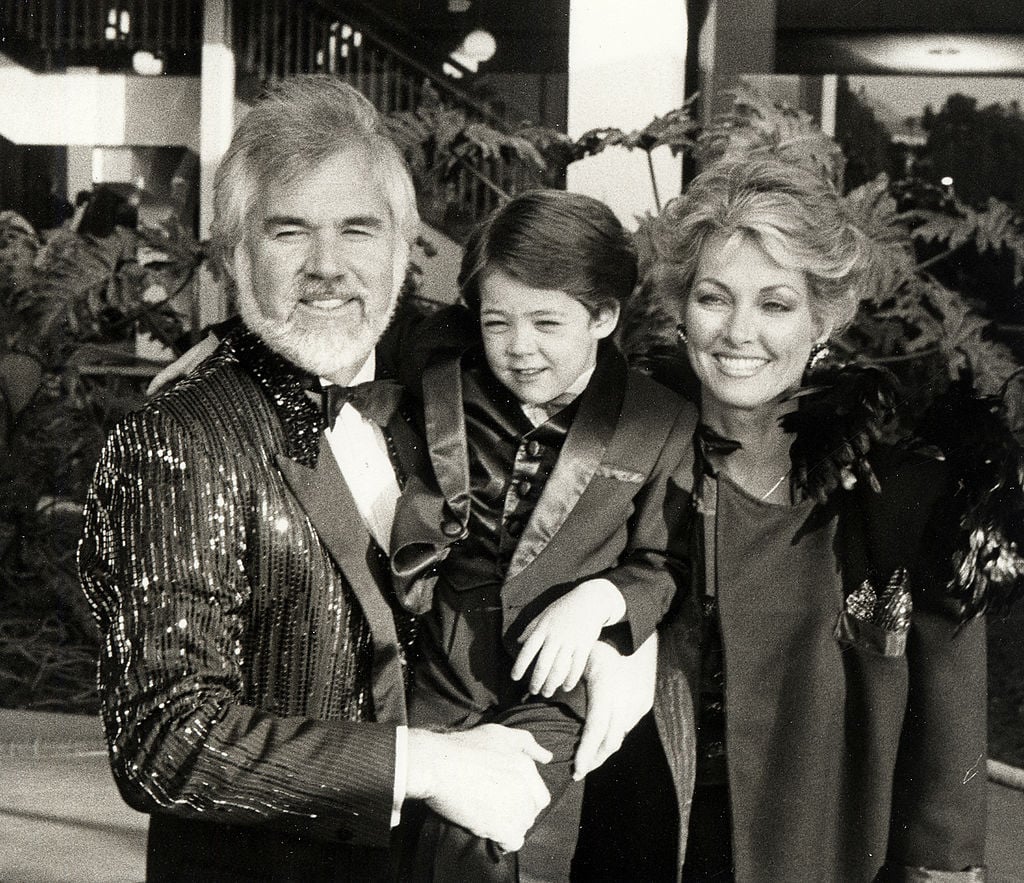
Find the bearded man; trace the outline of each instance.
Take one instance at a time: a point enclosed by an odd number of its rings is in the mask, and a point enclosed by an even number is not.
[[[240,124],[216,177],[212,248],[231,281],[243,322],[192,375],[126,418],[110,435],[91,487],[79,560],[82,581],[103,634],[99,683],[113,774],[127,803],[151,815],[147,869],[149,880],[373,880],[396,875],[395,829],[405,800],[414,800],[505,849],[515,850],[549,797],[535,766],[550,756],[524,732],[491,725],[460,733],[433,733],[405,727],[403,625],[390,591],[385,553],[400,485],[411,464],[398,462],[391,439],[407,431],[392,388],[374,386],[375,346],[392,316],[418,224],[410,175],[372,106],[354,90],[332,77],[286,80],[253,108]]]

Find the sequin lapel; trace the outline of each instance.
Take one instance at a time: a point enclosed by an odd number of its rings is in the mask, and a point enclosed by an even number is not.
[[[597,368],[580,400],[580,405],[561,451],[556,465],[526,526],[514,553],[506,578],[511,580],[533,562],[561,528],[592,480],[614,434],[623,402],[627,376],[624,357],[616,350],[610,348],[599,357]]]
[[[233,353],[241,366],[255,378],[272,404],[281,422],[287,454],[293,459],[310,467],[315,466],[321,436],[320,411],[302,389],[311,381],[310,376],[279,355],[270,350],[262,340],[243,325],[238,324],[229,333],[222,344],[224,348]]]
[[[405,723],[404,689],[397,660],[399,647],[393,615],[367,561],[372,545],[370,536],[358,512],[355,502],[325,439],[321,435],[321,448],[314,467],[310,468],[284,455],[277,455],[277,464],[285,480],[333,558],[345,576],[364,613],[373,637],[374,661],[373,691],[376,719]]]

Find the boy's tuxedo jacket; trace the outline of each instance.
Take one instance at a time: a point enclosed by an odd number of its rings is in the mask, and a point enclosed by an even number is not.
[[[640,645],[656,628],[687,572],[682,553],[693,466],[692,441],[697,414],[691,405],[643,374],[627,368],[622,355],[611,346],[603,347],[594,375],[578,402],[578,409],[554,467],[521,534],[503,578],[501,597],[505,646],[514,657],[520,631],[551,602],[588,577],[604,576],[616,584],[627,601],[626,651]],[[420,612],[429,609],[432,584],[452,545],[464,537],[469,517],[469,463],[462,395],[463,356],[443,359],[425,369],[422,386],[427,441],[434,481],[412,476],[403,491],[392,534],[392,562],[399,599]],[[529,441],[521,439],[520,455],[525,456]]]
[[[252,334],[239,327],[197,372],[123,421],[112,433],[100,460],[87,505],[79,560],[82,581],[103,633],[100,686],[114,777],[127,803],[151,814],[149,879],[333,879],[372,879],[372,858],[387,860],[393,799],[395,726],[406,721],[402,660],[384,562],[378,559],[295,368],[267,351]],[[405,426],[397,419],[391,427],[399,437]]]

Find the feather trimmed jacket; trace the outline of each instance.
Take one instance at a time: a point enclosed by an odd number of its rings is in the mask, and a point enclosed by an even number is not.
[[[736,880],[983,880],[986,821],[986,672],[983,610],[1004,607],[1021,594],[1024,517],[1024,457],[998,417],[998,402],[974,398],[965,381],[952,386],[920,424],[917,436],[894,445],[880,441],[896,399],[885,374],[874,369],[847,368],[820,375],[784,424],[796,439],[791,449],[795,499],[805,501],[795,529],[756,549],[735,541],[738,494],[721,482],[713,465],[724,441],[699,428],[689,548],[696,578],[689,592],[679,594],[662,628],[654,716],[658,743],[627,745],[609,775],[630,782],[629,766],[660,764],[649,752],[665,753],[675,800],[650,799],[658,817],[638,813],[602,829],[626,845],[617,853],[621,871],[644,864],[628,857],[660,832],[675,842],[675,874],[682,868],[697,771],[702,679],[708,673],[705,652],[713,629],[724,642],[726,754],[732,820]],[[799,597],[816,599],[806,608],[777,601],[792,589],[771,568],[800,546],[814,545],[810,567],[792,579],[819,582]],[[825,728],[800,715],[800,694],[818,690],[821,712],[834,718]],[[737,576],[752,595],[728,600],[728,585]],[[707,601],[718,596],[713,620]],[[807,798],[787,805],[786,794]],[[618,848],[604,842],[606,857]],[[740,548],[743,560],[728,560]]]

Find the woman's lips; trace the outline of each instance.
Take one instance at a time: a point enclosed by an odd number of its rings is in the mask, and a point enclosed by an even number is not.
[[[732,377],[740,378],[752,376],[764,367],[769,362],[768,358],[755,356],[736,356],[719,353],[714,356],[716,362],[723,374]]]

